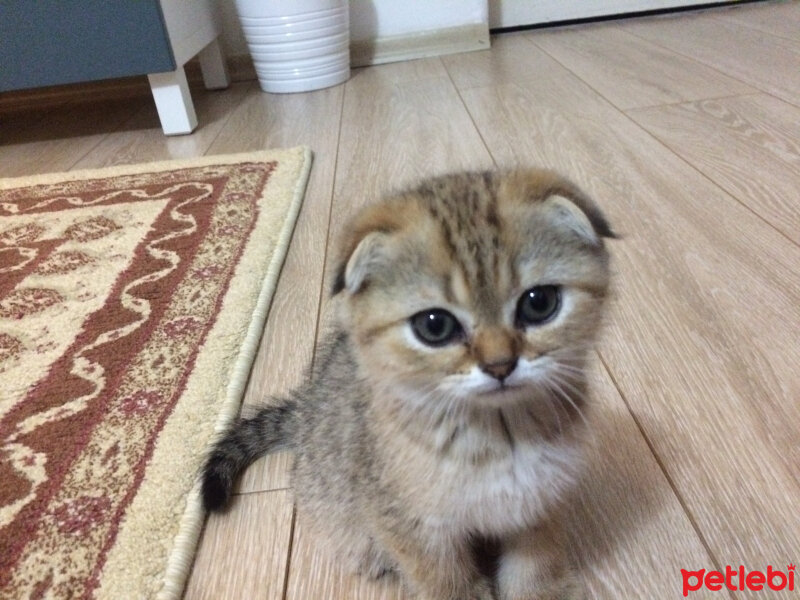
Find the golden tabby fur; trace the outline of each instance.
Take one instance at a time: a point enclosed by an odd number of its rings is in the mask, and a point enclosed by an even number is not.
[[[598,326],[609,283],[608,257],[603,238],[614,235],[597,207],[577,187],[549,171],[521,170],[498,173],[463,173],[434,179],[362,210],[341,242],[334,294],[335,325],[321,351],[310,382],[289,397],[236,424],[216,446],[204,470],[204,499],[208,509],[220,508],[228,500],[235,476],[256,457],[281,446],[296,450],[293,478],[300,513],[339,556],[370,577],[396,572],[410,588],[429,600],[532,600],[580,598],[580,592],[563,552],[556,510],[578,475],[587,414],[584,363]]]

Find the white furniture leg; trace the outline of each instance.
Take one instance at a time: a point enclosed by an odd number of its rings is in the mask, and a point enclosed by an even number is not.
[[[197,126],[197,120],[183,66],[172,72],[149,74],[148,77],[162,127],[165,135],[178,135],[191,133]]]
[[[223,89],[229,87],[230,83],[230,79],[224,54],[219,43],[219,38],[215,38],[212,42],[207,45],[199,54],[199,60],[205,87],[208,89]]]

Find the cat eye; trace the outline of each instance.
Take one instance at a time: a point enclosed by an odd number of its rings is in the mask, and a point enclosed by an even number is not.
[[[463,336],[463,330],[457,319],[448,311],[441,309],[429,309],[419,312],[410,318],[410,323],[415,334],[420,341],[430,346],[442,346],[457,340]]]
[[[516,320],[519,326],[538,325],[542,324],[550,319],[558,312],[561,303],[560,296],[560,291],[558,287],[553,285],[540,285],[529,289],[523,293],[518,302],[516,314]]]

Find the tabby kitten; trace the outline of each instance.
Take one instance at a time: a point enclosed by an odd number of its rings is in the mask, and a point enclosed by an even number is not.
[[[602,238],[614,236],[598,207],[571,183],[548,171],[519,170],[501,173],[463,173],[433,179],[361,211],[342,240],[333,295],[337,322],[320,351],[310,382],[283,399],[234,425],[213,449],[203,471],[203,498],[207,510],[220,510],[229,499],[236,476],[257,457],[282,447],[294,450],[293,482],[300,514],[352,568],[372,577],[397,572],[410,588],[429,600],[538,600],[582,597],[564,557],[556,510],[577,476],[586,429],[584,363],[597,329],[609,283],[609,258]]]

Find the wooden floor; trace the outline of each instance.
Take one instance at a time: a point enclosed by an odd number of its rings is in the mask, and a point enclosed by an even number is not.
[[[800,82],[800,2],[794,1],[494,36],[492,50],[356,70],[347,85],[313,93],[282,96],[262,94],[255,83],[236,84],[228,92],[196,93],[200,129],[190,137],[163,138],[153,104],[145,99],[0,117],[0,175],[5,176],[305,144],[316,153],[312,176],[247,393],[250,404],[300,383],[324,321],[329,241],[347,227],[349,214],[384,191],[442,171],[532,164],[556,168],[574,178],[597,199],[623,238],[613,244],[616,293],[594,367],[596,452],[570,516],[571,546],[594,599],[681,598],[681,569],[778,568],[800,561]],[[232,512],[208,519],[185,599],[396,599],[403,595],[390,584],[373,584],[345,575],[316,551],[294,518],[286,454],[259,461],[243,479]],[[790,598],[792,592],[725,592],[713,597]]]

